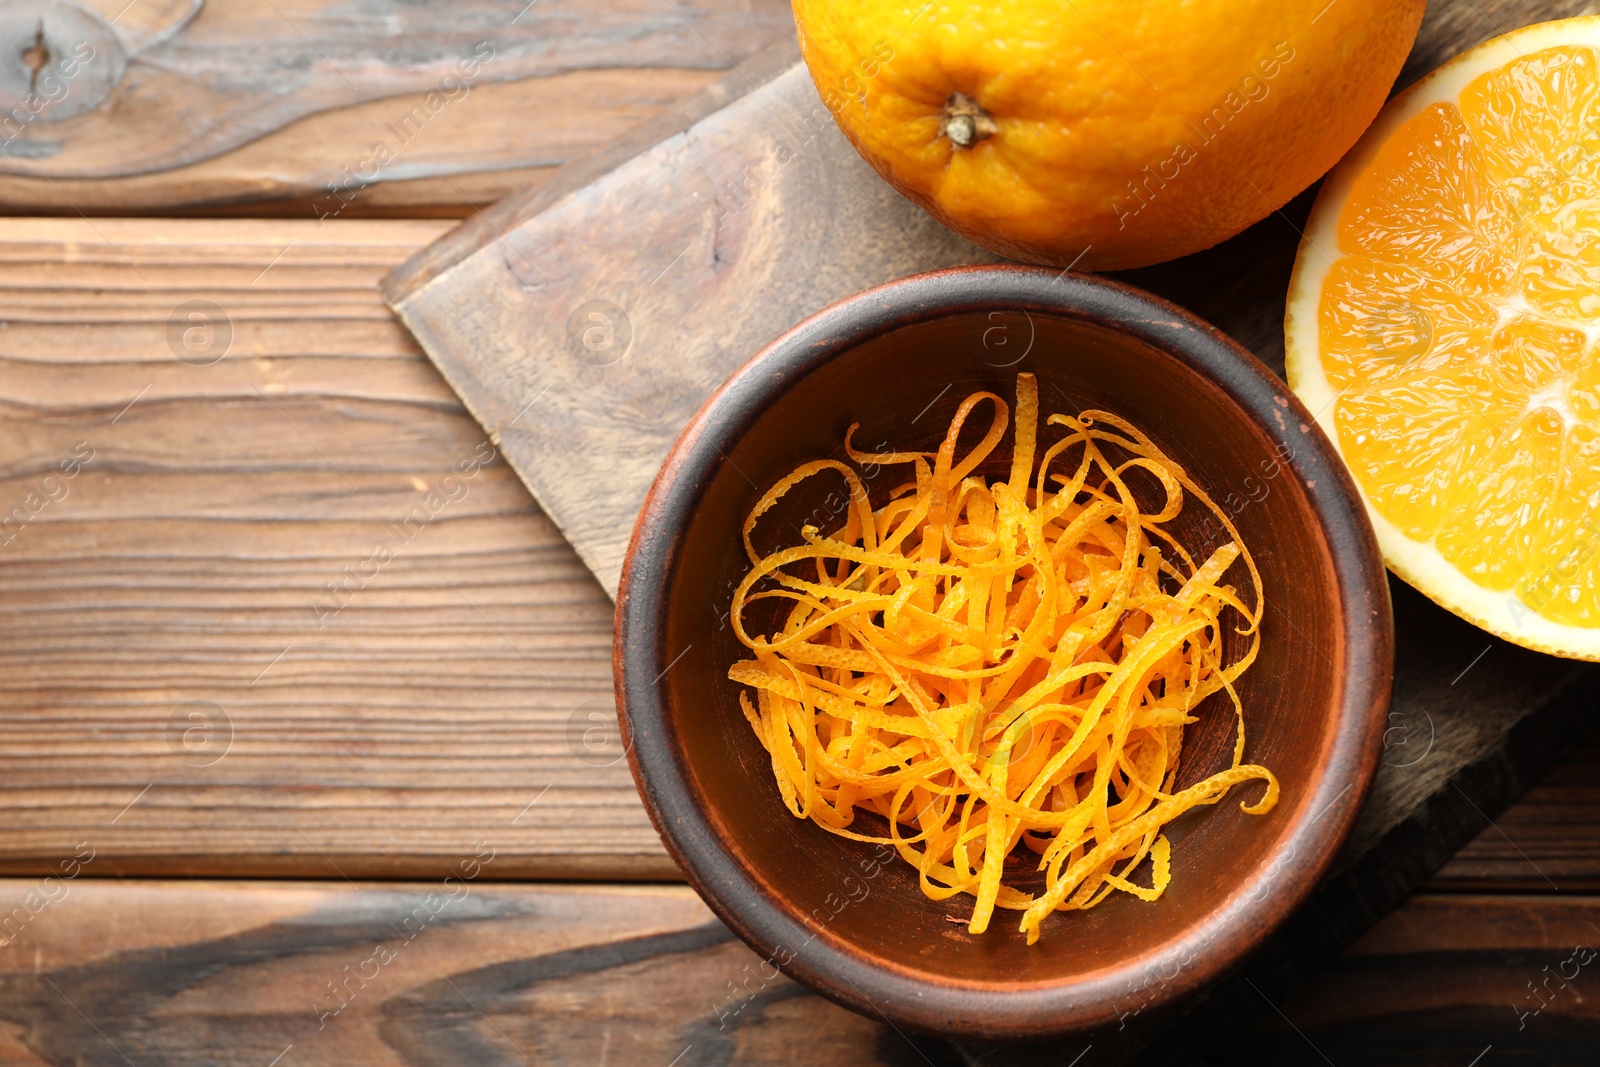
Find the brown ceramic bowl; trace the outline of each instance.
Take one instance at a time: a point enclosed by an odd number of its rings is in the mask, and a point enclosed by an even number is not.
[[[679,439],[655,482],[635,529],[617,604],[615,656],[618,702],[634,775],[656,826],[695,889],[768,964],[850,1008],[928,1032],[987,1037],[1042,1035],[1086,1028],[1191,992],[1240,960],[1299,904],[1325,871],[1352,822],[1376,767],[1391,681],[1393,633],[1385,574],[1368,521],[1338,456],[1287,387],[1241,347],[1186,312],[1133,288],[1091,277],[989,266],[931,273],[873,289],[815,315],[756,355],[706,403]],[[1044,412],[1104,408],[1132,420],[1231,512],[1261,570],[1267,604],[1260,657],[1238,686],[1247,713],[1247,760],[1267,765],[1282,782],[1282,800],[1266,817],[1242,814],[1238,800],[1259,796],[1260,786],[1241,787],[1219,804],[1187,813],[1172,824],[1172,883],[1154,904],[1119,893],[1091,911],[1053,914],[1033,947],[1015,930],[1018,913],[998,911],[986,935],[969,936],[970,896],[937,902],[922,895],[913,868],[789,815],[775,787],[769,760],[741,714],[727,667],[745,654],[725,621],[732,588],[748,568],[738,531],[759,492],[806,460],[837,455],[852,421],[862,448],[933,449],[962,397],[983,388],[1011,398],[1018,370],[1037,373]],[[1227,765],[1235,728],[1230,707],[1217,704],[1186,732],[1180,787]],[[830,511],[825,480],[814,479],[815,496],[794,492],[757,527],[761,544],[796,543],[798,526]],[[1190,550],[1213,547],[1199,527],[1180,530]],[[899,472],[872,483],[883,493]]]

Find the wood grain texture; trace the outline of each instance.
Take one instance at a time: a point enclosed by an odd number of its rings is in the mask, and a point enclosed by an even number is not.
[[[657,469],[691,412],[759,347],[807,315],[861,289],[924,269],[995,258],[950,233],[880,180],[843,139],[789,43],[769,51],[630,141],[535,194],[506,201],[385,281],[387,298],[609,592],[614,593],[631,526]],[[530,405],[533,412],[513,428],[509,422]],[[468,293],[494,293],[492,300],[461,298]]]
[[[0,549],[0,586],[25,622],[4,633],[6,716],[0,727],[10,821],[0,836],[0,866],[45,870],[92,828],[114,835],[100,846],[104,871],[307,874],[416,874],[447,867],[476,834],[505,830],[504,860],[530,875],[671,876],[621,761],[608,765],[610,607],[506,467],[493,463],[319,629],[312,603],[333,606],[325,585],[362,564],[404,518],[482,436],[373,294],[373,279],[441,231],[430,223],[85,222],[9,221],[0,232],[5,455],[4,499],[8,515],[81,440],[96,448],[94,460]],[[1518,652],[1487,654],[1459,687],[1448,684],[1482,649],[1473,632],[1420,603],[1412,627],[1455,634],[1451,655],[1401,683],[1390,762],[1419,765],[1384,769],[1362,835],[1381,837],[1387,813],[1422,804],[1484,738],[1516,718]],[[234,334],[226,358],[203,368],[174,359],[166,327],[177,305],[204,298],[225,309]],[[185,764],[173,714],[188,700],[215,701],[236,730],[227,756],[209,767]],[[1482,719],[1454,699],[1469,691],[1490,710]],[[554,788],[512,826],[523,805],[552,782]],[[1563,677],[1541,669],[1529,673],[1557,689]]]
[[[172,169],[112,178],[40,178],[0,174],[0,209],[8,214],[47,215],[273,216],[301,219],[384,217],[463,217],[510,194],[542,184],[565,162],[586,156],[721,75],[721,70],[581,70],[527,81],[479,84],[404,145],[388,126],[425,104],[427,93],[405,94],[311,115],[221,155]],[[393,164],[367,170],[370,181],[354,172],[380,139],[397,151]],[[530,121],[530,115],[549,115],[544,121]]]
[[[440,223],[11,220],[0,226],[0,590],[11,620],[0,634],[0,781],[0,870],[46,871],[86,838],[100,851],[95,873],[428,876],[448,869],[479,840],[495,845],[505,877],[676,877],[639,804],[616,738],[610,693],[610,602],[499,459],[468,477],[460,466],[493,451],[377,295],[377,276],[441,233]],[[69,479],[59,465],[81,447],[93,456]]]
[[[4,804],[0,867],[36,876],[0,887],[13,910],[86,839],[98,849],[84,873],[274,873],[331,879],[327,885],[100,883],[80,879],[0,953],[0,1063],[125,1063],[93,1026],[144,1063],[448,1062],[517,1063],[536,1047],[556,1063],[670,1062],[670,1035],[706,1035],[706,1063],[921,1063],[883,1029],[792,990],[750,1002],[727,1038],[714,1005],[681,1007],[705,985],[741,980],[754,957],[713,929],[685,889],[640,890],[618,905],[590,889],[529,903],[540,890],[475,887],[458,916],[449,910],[322,1032],[303,986],[341,979],[427,899],[422,886],[346,886],[337,874],[443,876],[486,840],[499,847],[489,876],[665,874],[624,772],[584,705],[608,693],[609,610],[602,595],[504,465],[491,464],[321,630],[308,604],[426,496],[482,436],[370,294],[373,277],[440,232],[437,226],[335,224],[320,238],[291,226],[80,222],[0,223],[0,505],[9,515],[80,440],[94,443],[96,459],[0,546],[0,590],[17,613],[0,639]],[[1533,981],[1567,957],[1594,904],[1549,897],[1478,904],[1453,897],[1408,902],[1296,1001],[1275,1000],[1337,1062],[1470,1063],[1476,1034],[1524,1062],[1587,1062],[1595,1036],[1571,991],[1519,1030]],[[1482,833],[1434,884],[1544,885],[1516,868],[1519,850],[1565,890],[1590,884],[1599,852],[1561,822],[1582,816],[1589,786],[1551,781],[1501,818],[1496,805],[1522,788],[1586,719],[1571,692],[1524,718],[1474,765],[1441,778],[1435,749],[1412,765],[1429,714],[1467,721],[1444,661],[1411,691],[1389,754],[1396,795],[1425,798],[1414,817],[1377,836],[1401,847],[1360,914],[1378,914],[1453,841]],[[579,78],[480,83],[440,121],[503,105],[415,149],[416,171],[397,167],[357,194],[340,219],[375,210],[452,215],[548,173],[716,74],[671,62]],[[0,204],[62,214],[275,209],[309,217],[346,146],[422,99],[416,92],[318,111],[209,160],[108,180],[0,176]],[[1207,258],[1134,278],[1210,316],[1275,365],[1282,360],[1277,311],[1303,203]],[[1454,0],[1431,5],[1424,43],[1443,59],[1437,27],[1485,36],[1519,22],[1594,9],[1594,4]],[[205,368],[175,361],[165,329],[174,309],[191,298],[218,302],[236,327],[229,357]],[[516,108],[604,99],[535,153],[501,143],[550,128],[520,121]],[[205,766],[218,736],[171,714],[187,699],[216,701],[236,730],[223,759]],[[1263,1003],[1262,1062],[1322,1062]],[[384,984],[425,958],[391,998]],[[630,946],[586,955],[598,940]],[[204,17],[245,9],[212,3]],[[1482,812],[1449,797],[1458,786]]]
[[[1424,894],[1411,898],[1287,1001],[1263,987],[1259,999],[1274,998],[1268,1020],[1253,1034],[1237,1036],[1232,1050],[1256,1062],[1292,1067],[1327,1064],[1410,1065],[1580,1064],[1593,1062],[1600,1027],[1600,897],[1578,896],[1558,899],[1505,896]]]
[[[1495,890],[1521,893],[1600,892],[1600,736],[1593,734],[1456,854],[1427,882],[1427,889],[1472,892]]]
[[[0,1064],[262,1067],[280,1056],[279,1065],[584,1065],[944,1067],[954,1062],[939,1042],[907,1036],[817,998],[765,967],[685,887],[518,887],[492,882],[497,855],[449,883],[315,884],[98,880],[79,879],[0,880]],[[1586,1063],[1600,1034],[1600,1000],[1595,994],[1600,896],[1549,898],[1424,893],[1404,902],[1292,998],[1262,986],[1266,1022],[1233,1035],[1226,1061],[1275,1064],[1397,1064],[1463,1067],[1492,1044],[1484,1063]]]
[[[552,168],[594,150],[793,29],[787,5],[779,0],[545,0],[539,3],[475,0],[441,6],[346,0],[15,0],[0,13],[0,202],[13,212],[77,214],[215,210],[244,204],[297,216],[394,212],[459,215],[545,177]],[[46,59],[35,71],[34,43],[41,41]]]
[[[880,1021],[856,1016],[794,985],[744,947],[685,887],[517,887],[489,884],[501,857],[483,853],[474,878],[469,867],[448,884],[334,885],[194,882],[0,881],[0,928],[11,923],[0,956],[0,1064],[251,1067],[362,1064],[377,1067],[430,1067],[447,1064],[719,1067],[827,1064],[843,1067],[945,1067],[949,1054],[933,1042],[911,1042]]]

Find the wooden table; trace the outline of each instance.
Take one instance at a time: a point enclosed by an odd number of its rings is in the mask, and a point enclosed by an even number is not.
[[[377,278],[477,208],[594,149],[788,31],[786,5],[773,1],[457,2],[441,8],[325,0],[16,3],[0,11],[0,100],[86,40],[109,75],[88,61],[46,108],[0,141],[0,293],[0,591],[11,612],[1,634],[0,1063],[39,1064],[953,1064],[954,1050],[851,1014],[767,974],[681,883],[641,809],[617,743],[609,694],[610,602],[378,297]],[[1432,882],[1290,1000],[1281,998],[1234,1058],[1279,1064],[1587,1062],[1599,1034],[1600,744],[1592,739],[1439,872]],[[1511,1],[1456,0],[1503,19]],[[378,165],[372,144],[387,139],[398,150]]]

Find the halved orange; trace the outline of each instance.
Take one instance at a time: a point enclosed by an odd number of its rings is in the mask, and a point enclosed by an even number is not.
[[[1394,99],[1327,181],[1312,211],[1291,283],[1286,319],[1288,380],[1342,453],[1364,497],[1389,568],[1435,601],[1506,640],[1561,656],[1600,659],[1600,157],[1600,16],[1526,26],[1458,56]]]

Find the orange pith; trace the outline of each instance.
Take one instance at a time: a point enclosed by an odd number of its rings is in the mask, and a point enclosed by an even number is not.
[[[1446,562],[1479,587],[1506,595],[1553,624],[1600,628],[1600,240],[1600,70],[1595,48],[1576,43],[1529,51],[1468,81],[1454,98],[1430,102],[1393,132],[1350,186],[1343,205],[1316,309],[1316,335],[1338,446],[1374,511],[1412,541],[1429,543]]]

